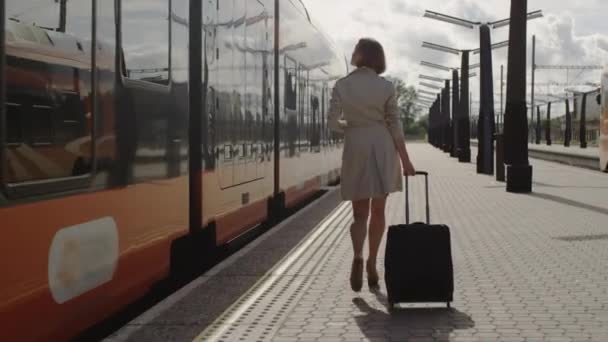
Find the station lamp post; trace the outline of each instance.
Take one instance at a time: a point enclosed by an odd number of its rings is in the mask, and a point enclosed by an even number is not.
[[[456,149],[455,154],[459,159],[460,162],[468,163],[471,161],[470,144],[469,92],[469,79],[471,76],[468,70],[480,67],[480,64],[469,66],[469,60],[470,50],[461,50],[441,45],[428,42],[423,42],[422,47],[456,55],[462,55],[460,68],[461,72],[458,86],[461,88],[454,91],[454,95],[457,95],[457,101],[454,101],[455,106],[453,106],[454,116],[454,136],[456,143]],[[453,81],[455,82],[458,77],[457,68],[454,68]]]
[[[509,45],[507,42],[491,45],[490,26],[494,29],[510,25],[511,19],[510,18],[493,22],[485,23],[472,21],[426,10],[424,17],[445,22],[467,28],[472,29],[479,26],[480,32],[480,48],[478,51],[481,56],[481,101],[479,121],[479,150],[477,164],[478,173],[489,174],[493,174],[493,155],[494,151],[493,146],[494,116],[493,89],[492,60],[491,49]],[[462,53],[462,61],[463,69],[468,66],[469,50],[460,50],[444,47],[440,47],[434,44],[428,44],[430,48],[450,53],[457,54]],[[525,15],[527,19],[533,19],[542,17],[542,11],[536,11]],[[469,142],[463,142],[461,137],[461,142],[466,146]],[[461,112],[466,112],[465,108],[461,108]],[[470,148],[469,146],[468,156],[470,160]],[[458,125],[467,127],[469,125]],[[462,104],[468,101],[461,101]],[[466,157],[467,152],[463,151]]]
[[[449,125],[449,114],[445,115],[445,104],[447,99],[446,97],[445,86],[443,87],[430,83],[431,82],[435,82],[439,84],[444,84],[448,80],[439,77],[420,74],[419,78],[425,81],[423,85],[432,89],[440,90],[440,93],[436,94],[436,98],[431,99],[422,97],[423,101],[433,101],[429,111],[429,139],[432,145],[438,148],[444,149],[447,142],[445,137],[446,129],[446,125]],[[436,65],[441,69],[445,71],[446,67]],[[430,66],[434,64],[429,63],[425,66]]]
[[[450,80],[446,78],[444,87],[441,90],[441,115],[442,119],[441,130],[441,143],[443,152],[449,152],[452,156],[456,147],[453,143],[453,135],[454,117],[450,117]],[[425,61],[421,61],[421,65],[423,66],[441,70],[444,71],[451,71],[451,68],[437,64]],[[420,90],[421,93],[431,93],[424,90]]]
[[[440,123],[439,116],[437,110],[440,100],[439,94],[433,102],[430,108],[429,113],[429,140],[431,144],[435,147],[439,147],[439,139],[438,128]]]
[[[445,71],[452,71],[452,79],[451,92],[448,90],[447,98],[451,97],[451,116],[450,125],[447,133],[447,137],[450,155],[451,157],[458,158],[461,149],[459,147],[459,125],[461,125],[459,118],[460,98],[460,80],[458,72],[459,68],[455,67],[449,67],[425,61],[421,61],[421,65],[427,67]],[[466,79],[466,85],[468,85],[468,79],[477,75],[474,73],[470,73]],[[447,111],[448,119],[450,116],[450,104],[447,104]],[[439,45],[435,45],[439,50],[445,47]],[[468,68],[474,69],[480,65],[475,65]],[[433,78],[426,75],[424,79]],[[431,84],[425,83],[420,84],[428,86]],[[466,141],[470,144],[469,137]],[[434,78],[434,82],[440,79]],[[464,132],[465,134],[469,134],[468,132]],[[420,76],[423,78],[424,74]]]
[[[570,110],[570,100],[567,93],[565,94],[561,94],[557,95],[553,94],[547,94],[547,96],[555,99],[561,101],[565,101],[565,110],[566,108],[565,116],[564,139],[564,143],[563,141],[565,147],[569,147],[571,142],[572,134],[572,116]]]
[[[542,130],[542,118],[540,106],[547,104],[547,102],[539,99],[535,99],[535,103],[540,103],[540,105],[536,105],[536,113],[537,111],[535,130],[535,142],[538,146],[539,145],[541,144]]]
[[[432,87],[440,90],[440,93],[436,95],[437,97],[433,106],[433,110],[431,110],[430,123],[429,125],[434,127],[434,146],[440,148],[446,152],[450,151],[449,136],[448,138],[450,123],[449,104],[445,107],[448,100],[450,86],[448,80],[437,77],[420,74],[419,79],[429,81],[440,83],[444,83],[444,87],[436,86]],[[422,61],[421,65],[432,68],[443,70],[449,70],[449,68],[433,63]],[[437,93],[424,90],[420,90],[418,92],[423,94],[434,95]]]
[[[589,95],[597,92],[597,90],[588,91],[586,92],[580,91],[573,89],[566,89],[566,91],[572,93],[576,95],[581,95],[582,97],[581,110],[579,120],[579,137],[580,147],[584,149],[588,147],[587,136],[586,116],[587,116],[587,103]]]
[[[528,131],[526,89],[527,21],[529,16],[527,12],[527,0],[511,1],[511,11],[509,35],[509,48],[507,72],[507,97],[504,132],[505,146],[505,163],[507,167],[507,191],[514,193],[530,193],[532,189],[532,181],[533,169],[529,162],[527,129]]]
[[[453,158],[458,158],[458,115],[460,103],[460,98],[459,93],[460,85],[459,74],[457,68],[452,71],[452,109],[452,122],[451,139],[452,147],[449,155]]]
[[[450,138],[451,134],[450,133],[451,122],[450,117],[450,106],[449,102],[450,94],[450,80],[444,79],[437,77],[424,75],[420,75],[420,79],[423,79],[435,82],[444,82],[444,87],[440,89],[441,93],[437,97],[437,101],[439,104],[438,114],[439,116],[437,125],[439,126],[438,131],[441,149],[445,152],[451,152],[454,148]],[[451,70],[451,69],[442,65],[432,63],[423,61],[419,64],[426,67],[447,71]],[[425,90],[420,90],[417,92],[424,94],[434,94]]]
[[[570,102],[568,98],[566,98],[566,121],[565,125],[564,142],[564,146],[566,147],[570,147],[572,138],[572,114],[570,110]]]
[[[469,127],[469,109],[460,107],[467,104],[469,84],[468,79],[465,75],[468,74],[469,70],[477,67],[481,68],[480,86],[481,94],[481,102],[479,120],[477,127],[478,131],[476,135],[479,141],[478,147],[477,168],[478,173],[487,174],[493,174],[493,155],[494,151],[493,144],[494,139],[493,134],[495,124],[494,113],[493,82],[491,50],[507,47],[509,43],[506,41],[490,45],[489,32],[489,28],[482,26],[482,35],[487,34],[487,39],[481,39],[481,48],[473,50],[462,50],[428,42],[423,42],[422,47],[456,55],[462,54],[462,65],[461,69],[462,77],[461,93],[462,103],[458,103],[454,108],[460,108],[455,116],[456,120],[455,130],[459,128],[465,132],[460,132],[456,131],[455,136],[461,135],[467,139],[458,139],[459,150],[457,154],[464,153],[463,158],[458,158],[462,162],[470,162],[470,134],[466,134],[466,130],[459,127]],[[468,64],[469,56],[471,52],[475,54],[481,54],[481,63],[469,66]],[[437,66],[434,64],[425,62],[427,66]],[[456,73],[454,80],[458,77]]]
[[[443,151],[448,153],[453,149],[451,138],[451,130],[452,124],[450,112],[450,81],[448,78],[445,82],[445,86],[442,92],[442,103],[441,101],[442,109],[442,115],[444,120],[443,131],[442,138],[443,136]]]
[[[552,145],[552,127],[551,123],[552,119],[551,114],[552,105],[553,101],[546,101],[535,98],[536,102],[538,102],[547,106],[546,112],[545,131],[544,133],[545,137],[545,141],[548,146]],[[540,106],[538,106],[536,132],[537,135],[536,140],[536,144],[540,144],[542,135],[541,128],[541,123]],[[572,119],[569,116],[569,102],[567,98],[559,96],[548,94],[543,94],[547,97],[566,101],[566,121]],[[566,122],[566,132],[567,131],[569,124]],[[566,139],[568,133],[563,134]]]
[[[552,145],[551,130],[551,107],[552,103],[548,101],[547,106],[547,116],[545,130],[545,137],[546,143],[548,146]]]
[[[443,120],[441,113],[441,96],[442,95],[438,94],[434,104],[434,117],[435,127],[434,131],[435,139],[435,147],[440,148],[441,148],[441,138],[442,138],[441,134],[442,130]]]

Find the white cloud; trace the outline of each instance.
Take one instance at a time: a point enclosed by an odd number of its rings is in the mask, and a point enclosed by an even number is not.
[[[345,52],[348,56],[359,37],[368,36],[378,39],[385,47],[389,66],[388,73],[405,79],[408,84],[418,85],[418,74],[422,72],[443,77],[449,77],[448,73],[420,67],[419,62],[423,59],[448,66],[460,66],[460,57],[421,48],[422,40],[460,48],[476,48],[480,44],[477,31],[423,18],[424,9],[428,9],[476,21],[492,21],[508,17],[510,13],[510,1],[504,0],[427,0],[423,2],[412,0],[380,0],[373,2],[362,0],[304,0],[313,18],[320,24]],[[533,33],[537,35],[537,64],[604,64],[608,56],[608,24],[603,15],[608,9],[608,2],[597,0],[582,0],[574,2],[547,0],[528,0],[528,10],[542,9],[546,17],[529,22],[528,28],[529,42]],[[537,82],[544,83],[549,81],[582,83],[587,82],[599,82],[600,71],[586,72],[538,71]],[[507,65],[507,49],[494,51],[495,92],[499,93],[500,65]],[[508,40],[508,28],[501,28],[492,32],[494,42]],[[475,99],[479,81],[477,77],[471,81]],[[545,88],[536,91],[560,92],[564,89]],[[472,57],[471,63],[477,63],[477,57]]]

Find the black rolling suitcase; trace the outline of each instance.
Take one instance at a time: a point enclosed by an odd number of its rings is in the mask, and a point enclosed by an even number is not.
[[[418,303],[437,302],[446,303],[449,308],[453,298],[454,283],[453,276],[453,267],[451,251],[450,230],[446,225],[430,225],[428,172],[417,172],[417,175],[425,175],[426,209],[427,223],[416,223],[410,224],[409,213],[409,187],[408,176],[406,180],[405,194],[406,200],[406,224],[391,226],[388,231],[385,258],[385,280],[389,305],[391,310],[396,303]]]

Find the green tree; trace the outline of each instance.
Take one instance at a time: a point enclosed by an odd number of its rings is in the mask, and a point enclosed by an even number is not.
[[[389,76],[385,78],[394,84],[398,98],[397,102],[400,110],[401,117],[404,127],[404,131],[406,135],[420,135],[425,133],[426,129],[420,125],[420,121],[417,120],[420,114],[420,109],[415,104],[418,96],[416,90],[413,86],[409,86],[401,79]]]
[[[428,132],[429,126],[429,115],[427,114],[423,114],[425,115],[422,115],[418,118],[417,123],[421,129],[425,132]]]

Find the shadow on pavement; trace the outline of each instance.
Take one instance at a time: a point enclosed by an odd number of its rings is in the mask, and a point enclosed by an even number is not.
[[[431,338],[435,341],[444,342],[450,342],[450,334],[456,330],[461,330],[473,328],[476,325],[470,316],[453,308],[407,308],[395,309],[390,315],[386,310],[382,310],[372,307],[363,298],[354,298],[353,302],[364,315],[355,317],[357,323],[363,333],[370,341],[387,339],[391,340],[406,341],[417,338]],[[377,293],[378,300],[384,305],[387,306],[386,298],[383,294]]]
[[[530,196],[559,203],[562,204],[587,210],[595,212],[601,214],[608,215],[608,208],[601,207],[590,205],[585,203],[579,202],[558,196],[542,193],[535,192],[530,194]]]

